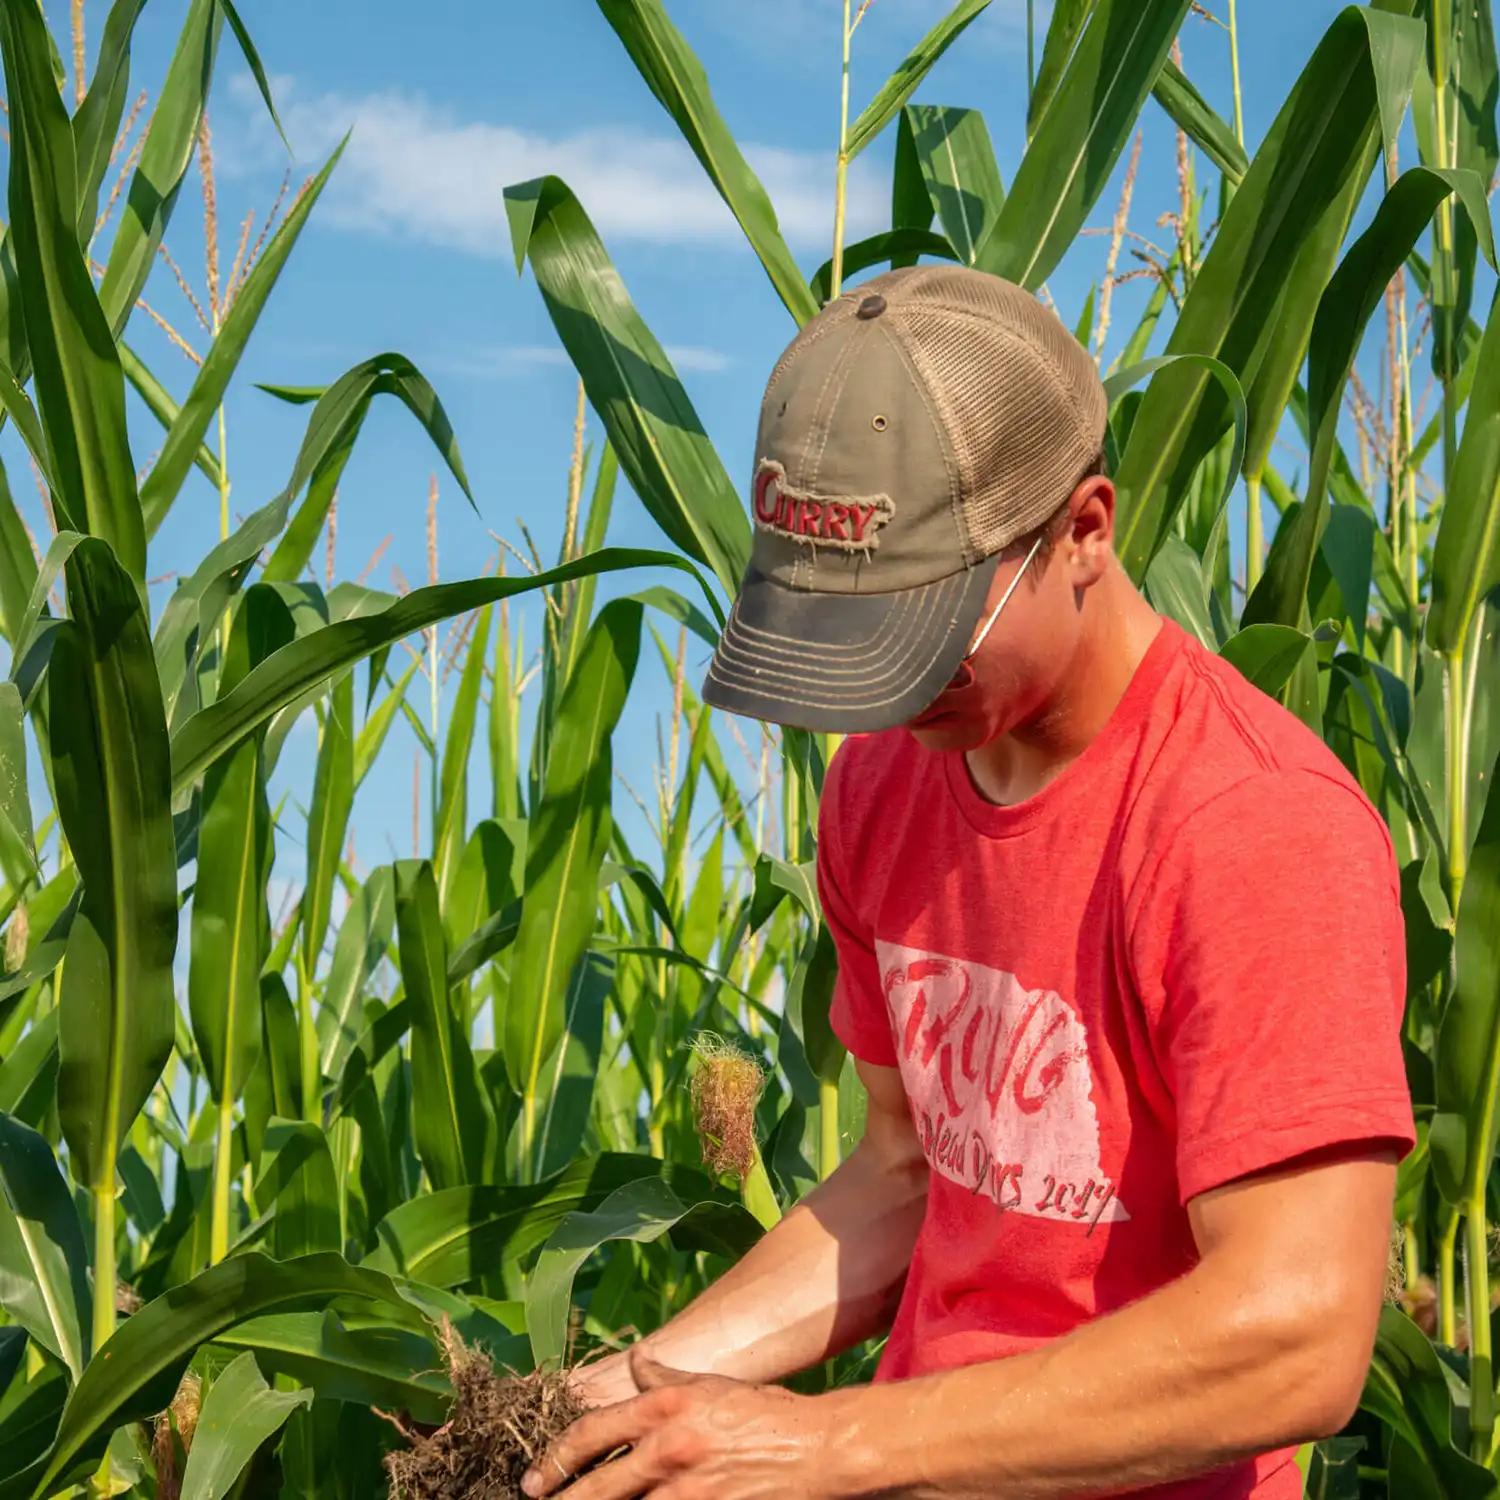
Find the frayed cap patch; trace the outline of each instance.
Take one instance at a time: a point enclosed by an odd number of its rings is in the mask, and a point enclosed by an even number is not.
[[[785,468],[778,460],[762,459],[757,466],[753,486],[753,512],[759,528],[817,547],[828,547],[853,552],[868,552],[878,545],[879,532],[893,517],[895,505],[888,495],[843,496],[798,489],[788,484]]]

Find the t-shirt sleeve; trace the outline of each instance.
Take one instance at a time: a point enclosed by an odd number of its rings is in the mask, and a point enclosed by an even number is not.
[[[1356,790],[1317,770],[1279,770],[1251,777],[1191,814],[1144,873],[1130,926],[1133,963],[1157,1060],[1176,1109],[1178,1186],[1182,1202],[1219,1185],[1326,1148],[1389,1146],[1403,1156],[1414,1142],[1413,1120],[1400,1043],[1405,993],[1405,953],[1397,868],[1384,824]]]
[[[898,1063],[871,927],[857,915],[853,901],[855,890],[848,882],[840,836],[842,814],[840,788],[851,749],[846,741],[831,763],[820,802],[817,859],[817,884],[825,922],[834,941],[838,960],[838,974],[830,1009],[830,1025],[854,1057],[877,1065],[893,1067]]]

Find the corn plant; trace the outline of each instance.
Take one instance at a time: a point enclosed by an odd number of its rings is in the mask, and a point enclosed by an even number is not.
[[[211,187],[205,108],[225,22],[276,117],[264,67],[231,0],[193,0],[148,123],[126,151],[133,0],[114,0],[89,80],[77,5],[71,79],[34,0],[0,0],[10,139],[8,230],[0,241],[0,401],[38,470],[56,530],[41,553],[0,483],[0,620],[12,667],[0,690],[0,916],[0,1494],[378,1494],[380,1454],[444,1412],[443,1324],[519,1371],[657,1326],[835,1166],[862,1130],[861,1093],[826,1016],[836,968],[812,881],[817,800],[833,739],[716,721],[694,693],[689,652],[711,642],[750,545],[741,498],[576,194],[552,176],[505,193],[517,268],[529,267],[581,383],[558,557],[507,543],[481,578],[439,582],[431,504],[427,585],[389,593],[334,578],[338,486],[377,396],[396,396],[472,502],[459,445],[433,387],[403,355],[379,353],[318,389],[270,388],[310,410],[285,489],[231,530],[226,398],[252,331],[338,159],[337,152],[222,283],[211,247],[202,352],[180,401],[127,340],[192,163]],[[1499,318],[1475,316],[1478,259],[1495,262],[1486,194],[1497,165],[1493,20],[1483,0],[1388,0],[1339,12],[1253,151],[1243,135],[1237,7],[1226,11],[1234,106],[1226,122],[1183,73],[1175,43],[1188,0],[1078,0],[1029,41],[1026,150],[1005,183],[981,112],[916,99],[987,0],[959,0],[857,112],[858,30],[870,5],[842,4],[827,262],[807,276],[713,99],[704,70],[659,0],[598,0],[602,16],[734,215],[793,330],[864,269],[936,256],[1003,274],[1045,295],[1150,107],[1174,120],[1181,206],[1166,247],[1129,231],[1136,140],[1099,281],[1076,324],[1107,374],[1123,560],[1156,604],[1326,735],[1387,819],[1402,860],[1411,977],[1405,1040],[1422,1141],[1401,1168],[1395,1276],[1362,1411],[1347,1433],[1302,1455],[1311,1495],[1493,1495],[1496,1478],[1488,1201],[1500,1094],[1500,814],[1495,630],[1500,572]],[[366,870],[351,855],[357,791],[401,723],[416,739],[413,854]],[[196,469],[217,491],[221,539],[151,618],[150,544]],[[611,753],[624,706],[645,675],[667,684],[655,786],[629,787]],[[891,229],[845,243],[848,164],[887,130],[895,135]],[[275,807],[267,790],[292,724],[308,714],[318,729],[312,785]],[[660,552],[606,547],[620,476],[666,537]],[[296,901],[271,910],[272,864],[299,814],[306,857]],[[1110,342],[1114,290],[1139,274],[1152,290],[1117,351]],[[163,437],[139,481],[127,424],[127,386]],[[801,1378],[810,1390],[868,1373],[868,1348]],[[1382,387],[1371,396],[1360,367],[1384,303]],[[1416,377],[1424,339],[1441,408],[1423,427]],[[470,806],[468,765],[484,756],[490,805]],[[1422,161],[1399,172],[1398,138],[1410,114]],[[1228,537],[1228,496],[1244,481],[1245,537]],[[48,811],[35,820],[27,765],[41,766]],[[1292,481],[1279,452],[1293,436],[1308,455]],[[100,211],[112,154],[126,169]]]

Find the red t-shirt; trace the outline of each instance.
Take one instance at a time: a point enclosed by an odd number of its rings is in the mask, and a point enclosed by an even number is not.
[[[877,1379],[881,1381],[1025,1352],[1186,1272],[1197,1256],[1185,1206],[1194,1195],[1314,1149],[1349,1142],[1411,1147],[1414,1130],[1399,1041],[1405,965],[1397,870],[1385,825],[1334,755],[1298,720],[1166,621],[1105,728],[1072,764],[1031,800],[997,807],[975,791],[963,755],[925,752],[903,729],[849,738],[832,762],[822,800],[818,865],[823,907],[841,959],[831,1021],[855,1057],[899,1069],[931,1171],[926,1215]],[[1291,1449],[1149,1494],[1183,1500],[1301,1497]]]

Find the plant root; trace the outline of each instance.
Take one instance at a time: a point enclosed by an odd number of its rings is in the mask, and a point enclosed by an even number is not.
[[[491,1360],[481,1351],[468,1345],[445,1319],[439,1338],[455,1398],[446,1423],[426,1436],[404,1423],[393,1421],[412,1446],[386,1455],[385,1464],[393,1500],[524,1500],[520,1482],[525,1472],[586,1408],[573,1391],[565,1371],[540,1371],[523,1376],[497,1375]]]

